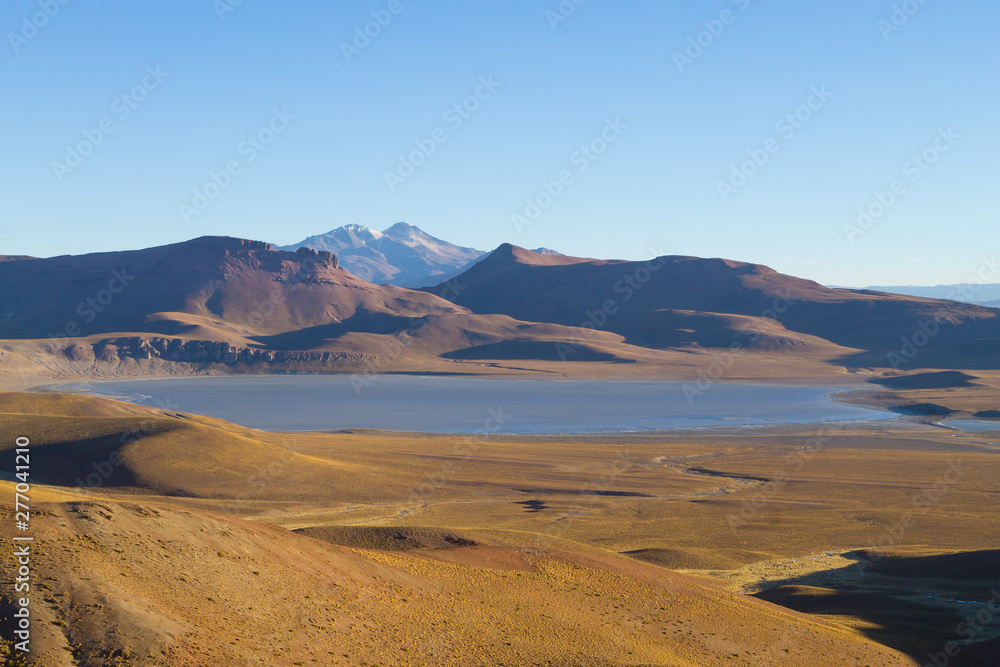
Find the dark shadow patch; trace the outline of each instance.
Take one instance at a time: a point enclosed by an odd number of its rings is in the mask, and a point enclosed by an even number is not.
[[[941,579],[964,581],[1000,580],[1000,549],[925,556],[907,556],[883,555],[877,552],[865,550],[857,552],[857,556],[871,563],[867,567],[870,572],[897,577]]]
[[[514,340],[479,345],[459,350],[450,351],[440,355],[442,358],[460,360],[529,360],[552,361],[607,362],[634,363],[634,359],[623,358],[612,353],[583,344],[565,341],[546,341]]]
[[[429,527],[338,526],[319,526],[295,530],[294,532],[335,545],[366,549],[389,551],[406,551],[428,549],[442,549],[480,546],[478,542],[465,536],[458,532]]]
[[[977,386],[973,381],[976,377],[957,371],[942,371],[936,372],[920,373],[902,376],[869,379],[870,383],[893,389],[938,389]]]
[[[910,416],[933,416],[935,417],[951,415],[955,412],[947,407],[931,403],[918,403],[914,404],[892,406],[887,408],[890,412]]]
[[[388,335],[395,334],[406,329],[414,328],[415,318],[380,312],[372,312],[358,309],[351,317],[340,322],[310,327],[275,335],[254,337],[250,339],[271,350],[287,351],[319,349],[328,341],[337,339],[348,333],[366,333]]]
[[[774,582],[773,586],[755,593],[754,597],[803,613],[861,619],[867,623],[861,632],[872,640],[909,655],[923,665],[931,656],[941,653],[950,642],[958,642],[959,653],[948,660],[949,667],[969,667],[973,665],[999,665],[997,661],[982,661],[997,644],[1000,626],[995,620],[984,625],[975,637],[959,634],[969,616],[996,602],[997,576],[1000,567],[999,550],[989,550],[926,556],[910,556],[864,551],[848,552],[845,557],[858,561],[853,565]]]
[[[522,493],[546,495],[570,495],[593,496],[616,497],[653,497],[648,494],[639,492],[619,491],[578,489],[580,490],[564,489],[528,488],[519,488],[514,490]]]
[[[693,473],[716,477],[722,477],[726,478],[748,480],[752,481],[767,482],[771,481],[769,478],[753,476],[743,474],[727,472],[716,471],[704,468],[689,467],[686,471]]]
[[[514,503],[524,506],[524,511],[528,513],[536,513],[548,508],[547,506],[543,501],[536,499],[530,499],[532,500],[518,501]]]

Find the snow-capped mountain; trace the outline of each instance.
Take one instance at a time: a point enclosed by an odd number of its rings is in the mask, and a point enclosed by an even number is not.
[[[381,232],[359,225],[347,225],[323,234],[310,237],[298,243],[280,248],[286,250],[296,250],[301,247],[332,252],[339,258],[341,266],[351,273],[369,282],[402,285],[426,280],[428,285],[436,283],[435,276],[452,272],[483,256],[485,251],[457,246],[432,236],[405,222],[400,222]]]

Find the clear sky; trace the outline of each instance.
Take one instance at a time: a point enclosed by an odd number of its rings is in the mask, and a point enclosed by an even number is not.
[[[1000,125],[1000,4],[978,0],[715,0],[700,2],[577,0],[384,0],[370,1],[182,0],[172,2],[5,0],[0,11],[0,82],[0,253],[43,256],[145,247],[211,234],[245,237],[285,244],[353,222],[381,230],[402,219],[450,242],[489,250],[503,242],[585,256],[645,259],[655,253],[721,257],[763,263],[787,273],[839,285],[955,283],[970,280],[998,248]],[[859,207],[876,214],[858,224]]]

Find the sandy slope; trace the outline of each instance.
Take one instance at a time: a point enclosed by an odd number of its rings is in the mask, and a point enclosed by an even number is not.
[[[519,568],[489,566],[489,554],[475,556],[482,563],[457,565],[416,555],[357,550],[334,546],[277,528],[158,507],[157,502],[134,503],[95,499],[43,505],[35,518],[36,652],[46,665],[110,665],[114,664],[190,666],[328,664],[436,665],[441,664],[668,665],[763,664],[813,665],[818,656],[839,656],[826,664],[909,665],[912,661],[888,649],[794,613],[730,593],[682,575],[620,558],[493,548],[494,557],[519,562]]]

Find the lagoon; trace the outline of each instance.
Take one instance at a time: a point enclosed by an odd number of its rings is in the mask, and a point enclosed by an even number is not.
[[[891,418],[892,414],[833,402],[831,396],[837,389],[818,387],[715,383],[693,396],[691,383],[635,381],[549,381],[430,376],[271,375],[152,379],[71,384],[70,389],[127,400],[136,403],[219,418],[247,427],[273,431],[369,429],[443,433],[571,434],[629,432],[735,426],[757,426],[781,423],[804,423]]]

